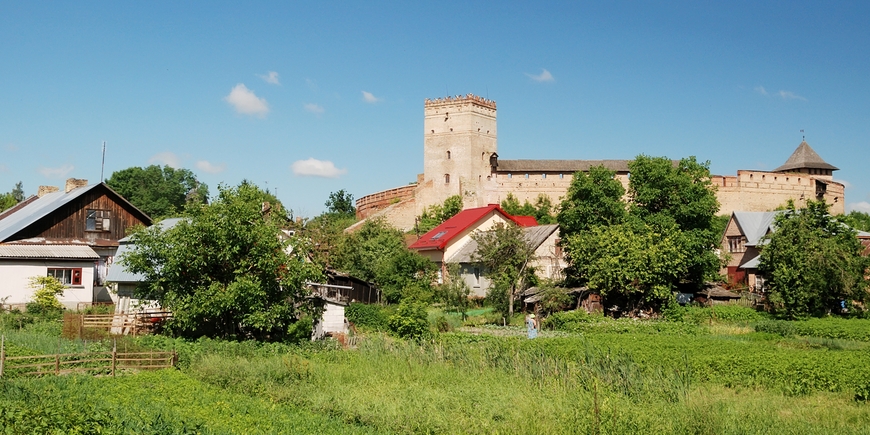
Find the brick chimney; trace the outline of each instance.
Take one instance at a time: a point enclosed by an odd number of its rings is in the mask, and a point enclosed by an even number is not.
[[[67,194],[72,190],[77,188],[86,186],[88,184],[86,179],[80,179],[70,178],[66,180],[65,191]]]
[[[41,198],[45,195],[55,192],[59,191],[59,188],[55,186],[39,186],[37,196]]]

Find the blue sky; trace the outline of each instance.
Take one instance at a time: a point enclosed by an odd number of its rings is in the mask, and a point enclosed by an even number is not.
[[[870,211],[870,79],[870,3],[864,2],[449,2],[70,2],[4,1],[0,7],[0,191],[8,191],[20,180],[29,196],[41,185],[61,185],[67,177],[99,179],[102,140],[107,142],[105,175],[133,166],[164,164],[191,169],[215,193],[218,183],[235,184],[245,178],[271,190],[300,217],[319,215],[330,192],[345,189],[357,197],[412,182],[423,167],[423,99],[473,93],[498,102],[499,156],[508,159],[630,159],[639,154],[709,160],[713,174],[735,174],[738,169],[772,169],[784,163],[803,137],[828,162],[840,168],[834,177],[846,184],[847,209]]]

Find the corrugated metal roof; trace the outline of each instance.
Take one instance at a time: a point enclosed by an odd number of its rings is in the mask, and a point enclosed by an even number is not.
[[[767,233],[774,231],[774,221],[775,217],[784,211],[775,211],[771,212],[733,212],[733,216],[746,239],[745,246],[756,246]]]
[[[61,207],[90,191],[98,186],[103,185],[110,192],[114,193],[121,201],[140,213],[145,218],[146,224],[150,224],[150,218],[115,192],[110,188],[102,183],[97,183],[82,187],[76,188],[69,192],[59,191],[50,193],[43,196],[28,204],[20,209],[0,220],[0,242],[5,241],[19,232]]]
[[[121,244],[115,254],[114,261],[110,267],[105,281],[118,283],[139,282],[144,281],[144,276],[129,272],[121,260],[123,256],[134,249],[134,246],[130,244]]]
[[[88,246],[72,245],[32,245],[10,244],[4,244],[0,246],[0,258],[13,259],[78,259],[95,260],[100,258],[98,254]]]
[[[485,207],[474,208],[463,210],[425,234],[418,240],[409,246],[410,249],[424,250],[429,249],[436,249],[443,250],[449,241],[490,213],[498,213],[520,226],[529,226],[538,223],[532,218],[519,220],[505,212],[498,204],[491,204]]]
[[[542,225],[523,228],[523,234],[526,241],[536,250],[554,231],[558,230],[558,224],[552,224],[550,225]],[[446,262],[453,263],[472,263],[474,254],[478,248],[478,244],[473,238],[469,238],[469,241],[450,258]]]

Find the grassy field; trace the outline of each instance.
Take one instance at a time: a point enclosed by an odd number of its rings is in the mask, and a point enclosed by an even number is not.
[[[180,356],[179,369],[110,377],[50,377],[35,379],[16,378],[0,380],[0,433],[502,433],[506,434],[575,433],[601,434],[656,433],[726,434],[761,433],[829,434],[870,433],[870,405],[864,401],[870,392],[870,343],[861,337],[867,321],[838,319],[810,325],[768,326],[765,318],[709,318],[700,311],[674,322],[592,319],[575,319],[535,340],[525,340],[522,328],[485,326],[434,335],[423,342],[409,342],[376,332],[368,332],[354,349],[343,349],[334,342],[301,345],[203,340],[192,342],[147,336],[128,343],[132,346],[176,349]],[[38,324],[4,332],[20,353],[59,345],[52,327]],[[60,347],[102,346],[70,342]]]

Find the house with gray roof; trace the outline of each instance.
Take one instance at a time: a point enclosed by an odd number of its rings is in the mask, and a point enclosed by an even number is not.
[[[763,278],[757,273],[759,258],[764,238],[768,234],[774,231],[774,223],[776,216],[783,211],[773,211],[771,212],[733,212],[721,240],[721,252],[728,257],[728,262],[726,266],[720,273],[727,276],[731,284],[741,285],[750,291],[760,290],[763,286]]]
[[[15,307],[22,307],[32,299],[33,290],[29,285],[29,278],[37,276],[54,276],[68,288],[59,299],[66,307],[74,309],[82,305],[111,300],[105,285],[107,273],[119,246],[119,242],[133,226],[151,225],[151,218],[131,204],[104,183],[88,184],[86,180],[68,179],[64,191],[54,187],[40,186],[39,195],[29,198],[0,216],[0,298],[4,304]]]

